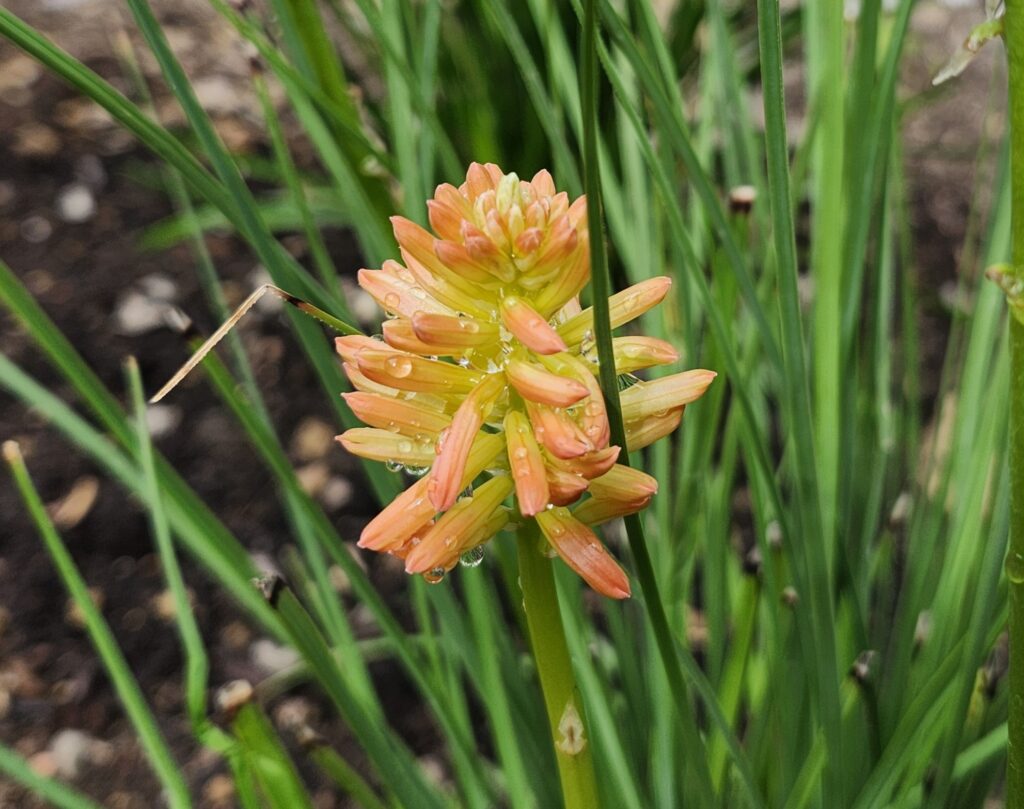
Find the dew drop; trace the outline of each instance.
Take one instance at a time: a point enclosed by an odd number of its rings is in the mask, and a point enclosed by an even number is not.
[[[409,474],[415,477],[421,477],[431,470],[429,466],[406,466],[405,471]]]
[[[412,442],[407,440],[403,440],[398,442],[398,449],[400,453],[405,454],[410,454],[413,450],[413,446]]]
[[[423,579],[429,584],[438,584],[442,582],[446,575],[445,569],[441,567],[437,567],[423,574]]]
[[[389,357],[386,362],[390,375],[399,378],[407,377],[412,372],[413,364],[411,358],[404,356]]]
[[[460,564],[465,567],[470,568],[474,568],[480,565],[483,560],[485,552],[483,545],[479,545],[464,552],[460,557]]]
[[[404,465],[400,462],[394,459],[387,459],[385,462],[385,466],[388,471],[393,472],[400,472],[404,469]]]
[[[555,559],[558,555],[557,551],[552,545],[548,544],[544,547],[542,552],[544,556],[550,559]]]
[[[389,421],[387,425],[387,429],[389,432],[396,433],[399,431],[399,427],[395,421]]]
[[[389,292],[385,296],[384,300],[385,308],[388,312],[392,312],[396,311],[400,303],[400,298],[398,294],[393,292]]]
[[[439,435],[435,445],[435,454],[440,455],[442,452],[450,431],[450,428],[445,428]]]
[[[380,342],[385,342],[383,334],[378,333],[376,334],[371,335],[371,339]]]
[[[528,454],[528,450],[524,447],[518,447],[514,452],[514,457],[517,459],[525,459]]]
[[[423,300],[427,297],[426,293],[420,286],[415,286],[410,289],[410,293],[419,300]]]
[[[584,409],[584,413],[588,416],[594,416],[598,415],[601,411],[601,407],[596,401],[592,400],[585,405]]]

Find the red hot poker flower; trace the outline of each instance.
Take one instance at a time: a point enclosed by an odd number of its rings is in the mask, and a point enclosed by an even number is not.
[[[349,451],[424,475],[365,527],[358,545],[403,557],[408,573],[420,573],[435,581],[507,525],[515,515],[503,504],[514,492],[519,516],[535,519],[554,551],[598,592],[617,599],[630,595],[629,579],[589,526],[643,509],[658,489],[652,477],[615,463],[622,448],[609,446],[609,424],[595,370],[592,310],[581,310],[578,295],[590,277],[589,246],[584,197],[571,203],[545,170],[526,182],[492,164],[473,163],[462,186],[440,185],[427,205],[433,234],[401,216],[391,219],[403,262],[388,261],[378,270],[361,269],[358,282],[387,313],[382,340],[356,336],[338,337],[337,347],[356,392],[344,395],[354,413],[370,427],[349,430],[338,438]],[[716,375],[712,371],[694,370],[635,384],[621,394],[629,450],[639,449],[676,429],[685,405],[701,396]],[[671,345],[653,338],[630,336],[613,339],[616,370],[621,374],[678,360]],[[661,302],[672,284],[668,277],[657,277],[613,295],[609,301],[612,328],[622,326]]]

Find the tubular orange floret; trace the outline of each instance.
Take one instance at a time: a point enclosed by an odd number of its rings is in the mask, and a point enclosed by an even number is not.
[[[582,475],[563,470],[548,463],[546,471],[551,503],[556,506],[567,506],[577,501],[588,488],[588,480]]]
[[[384,347],[385,350],[365,348],[359,351],[355,358],[359,370],[373,381],[405,391],[464,394],[469,392],[480,379],[480,375],[459,366]]]
[[[594,449],[594,445],[588,440],[574,420],[561,411],[557,411],[544,406],[526,402],[527,408],[537,441],[543,445],[547,451],[557,458],[564,459],[577,458]]]
[[[611,598],[622,599],[630,596],[630,586],[628,577],[591,530],[581,522],[573,517],[566,508],[553,508],[537,515],[537,522],[547,540],[562,559],[595,590]]]
[[[558,469],[580,475],[589,480],[603,475],[610,470],[617,460],[621,452],[621,448],[617,446],[610,446],[599,450],[595,450],[571,459],[562,459],[552,456],[549,460],[550,465]]]
[[[502,379],[497,375],[488,375],[467,396],[456,411],[449,429],[440,435],[436,458],[431,474],[431,482],[428,490],[432,503],[439,512],[451,507],[460,492],[460,483],[474,439],[505,387]]]
[[[335,338],[335,345],[337,352],[342,358],[344,362],[351,363],[356,362],[359,352],[368,349],[375,351],[392,351],[391,347],[380,340],[363,335],[346,335]]]
[[[654,366],[675,363],[679,358],[679,354],[673,346],[665,341],[655,338],[639,336],[628,336],[613,338],[613,348],[616,370],[618,374],[631,373],[637,370]]]
[[[607,473],[590,481],[589,490],[594,497],[613,499],[629,503],[641,501],[647,502],[658,490],[658,484],[656,479],[644,472],[621,464],[615,464]]]
[[[411,318],[411,327],[417,337],[428,344],[442,344],[467,348],[492,344],[498,339],[499,333],[498,327],[495,323],[463,316],[435,314],[417,311]]]
[[[637,451],[672,433],[679,426],[685,409],[681,407],[663,414],[656,415],[634,421],[626,422],[625,428],[627,448],[629,452]]]
[[[609,309],[611,328],[616,328],[642,315],[663,300],[671,286],[672,280],[664,275],[646,280],[617,293],[609,298]],[[562,324],[558,330],[567,343],[572,344],[580,343],[586,334],[593,330],[593,309],[589,308]]]
[[[505,416],[504,424],[509,462],[521,513],[526,516],[532,516],[545,509],[549,501],[550,494],[546,476],[543,456],[533,434],[526,416],[518,411],[511,411]]]
[[[452,356],[459,355],[466,349],[462,346],[447,345],[439,342],[429,343],[422,340],[416,333],[412,321],[402,318],[385,321],[382,325],[382,329],[384,341],[391,347],[403,352],[422,355],[439,356]]]
[[[551,373],[531,363],[513,359],[509,361],[505,369],[507,379],[520,395],[532,402],[559,408],[571,407],[589,394],[588,388],[580,382]]]
[[[410,317],[417,311],[425,311],[450,314],[453,310],[433,298],[428,298],[420,287],[398,276],[382,270],[360,269],[357,275],[358,284],[388,313]]]
[[[399,399],[374,393],[356,392],[341,394],[357,418],[373,427],[396,431],[403,435],[415,438],[423,435],[435,439],[439,433],[450,425],[451,418],[427,405],[421,403],[416,399]]]
[[[644,418],[684,406],[702,396],[717,374],[712,371],[697,369],[663,377],[647,382],[641,382],[623,391],[620,397],[623,420],[628,422]]]
[[[434,451],[433,444],[426,435],[420,440],[384,429],[372,427],[368,428],[352,428],[335,438],[351,453],[361,457],[382,462],[393,462],[412,467],[428,467],[434,462]]]
[[[472,495],[456,503],[422,535],[419,542],[406,558],[406,571],[410,573],[421,573],[439,567],[447,567],[447,562],[461,553],[474,527],[486,522],[513,490],[513,483],[505,474],[492,478],[474,491]]]
[[[598,525],[611,520],[633,514],[647,507],[651,498],[632,501],[625,501],[594,496],[586,500],[573,510],[573,515],[580,521],[589,525]]]
[[[546,355],[564,351],[568,348],[559,334],[530,304],[527,300],[519,296],[510,295],[502,299],[499,309],[502,323],[518,340],[531,350],[539,354]]]

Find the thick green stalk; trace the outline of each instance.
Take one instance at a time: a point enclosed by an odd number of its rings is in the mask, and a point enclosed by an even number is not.
[[[1010,383],[1010,454],[1010,547],[1007,559],[1010,605],[1010,649],[1007,783],[1006,809],[1024,809],[1024,325],[1015,317],[1009,317]],[[1010,134],[1012,260],[1015,274],[1020,277],[1024,263],[1024,0],[1005,0],[1004,30],[1008,59]]]
[[[519,575],[531,643],[544,697],[563,793],[565,809],[592,809],[599,805],[592,754],[592,745],[568,649],[557,597],[551,561],[542,553],[537,525],[533,519],[526,519],[519,532]]]

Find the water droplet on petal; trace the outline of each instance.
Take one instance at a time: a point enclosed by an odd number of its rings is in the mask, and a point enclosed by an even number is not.
[[[520,447],[515,450],[514,455],[515,459],[525,459],[528,454],[528,450],[524,447]]]
[[[395,472],[400,472],[404,469],[404,465],[400,462],[393,459],[389,459],[385,461],[385,466],[388,471]]]
[[[384,296],[385,311],[392,312],[396,311],[400,303],[400,298],[398,294],[393,292],[389,292]]]
[[[445,569],[441,567],[437,567],[423,574],[423,579],[429,584],[438,584],[442,582],[446,575]]]
[[[386,362],[390,375],[399,378],[407,377],[412,372],[413,364],[411,358],[402,355],[388,358]]]
[[[480,565],[483,560],[485,552],[482,544],[468,550],[461,555],[460,560],[460,564],[465,567],[474,568]]]

